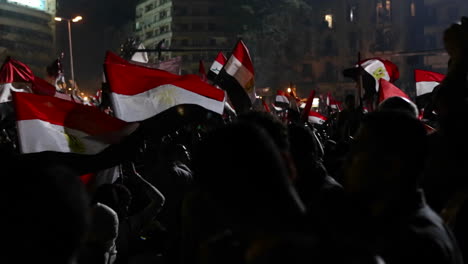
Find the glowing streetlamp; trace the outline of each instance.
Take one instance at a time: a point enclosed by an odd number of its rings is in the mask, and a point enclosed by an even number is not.
[[[73,56],[72,46],[71,27],[71,22],[75,23],[80,21],[84,18],[81,16],[77,16],[71,19],[59,17],[55,17],[54,20],[59,22],[63,21],[67,21],[68,25],[68,36],[69,44],[70,60],[71,74],[73,82],[72,84],[74,89],[75,87],[75,79],[74,75]]]

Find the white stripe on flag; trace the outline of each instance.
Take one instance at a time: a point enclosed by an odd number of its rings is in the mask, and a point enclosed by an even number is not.
[[[231,57],[225,66],[225,69],[228,74],[232,76],[238,81],[241,86],[245,88],[248,83],[252,80],[254,76],[236,57],[232,56]]]
[[[136,95],[124,95],[115,93],[111,93],[111,97],[115,110],[116,117],[128,122],[139,121],[147,119],[172,107],[183,104],[196,104],[217,113],[222,114],[224,109],[224,101],[218,101],[170,84],[166,84],[152,89]]]
[[[285,103],[289,104],[289,101],[287,97],[282,95],[276,95],[276,97],[275,102],[280,103]]]
[[[20,146],[22,153],[32,153],[46,151],[69,152],[84,154],[96,154],[103,150],[109,145],[95,140],[89,135],[81,131],[64,127],[59,125],[52,124],[38,119],[33,119],[31,120],[21,120],[17,122]]]
[[[375,88],[378,93],[379,90],[379,83],[378,81],[382,78],[388,81],[390,81],[390,77],[383,62],[379,60],[371,60],[364,62],[361,66],[376,80],[376,84]]]
[[[419,96],[429,93],[431,93],[436,86],[439,85],[439,82],[417,82],[416,85],[416,95]]]
[[[308,119],[309,117],[309,122],[315,124],[323,124],[326,120],[323,119],[315,116],[309,116]]]
[[[219,74],[220,70],[222,69],[223,65],[217,61],[214,61],[210,68],[210,71],[214,72],[215,74]]]

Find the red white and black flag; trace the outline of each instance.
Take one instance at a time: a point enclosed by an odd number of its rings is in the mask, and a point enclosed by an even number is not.
[[[435,72],[416,69],[414,72],[414,76],[416,84],[416,102],[419,108],[423,108],[430,102],[430,98],[433,90],[437,86],[445,79],[445,75]]]
[[[254,76],[255,76],[253,64],[250,55],[249,51],[243,41],[239,40],[237,43],[231,56],[222,69],[219,75],[218,82],[217,84],[223,89],[227,91],[229,97],[234,107],[238,113],[244,112],[249,110],[256,99]]]
[[[225,95],[224,91],[202,81],[198,75],[176,75],[165,71],[129,64],[113,63],[109,61],[105,63],[105,70],[111,93],[110,95],[116,117],[128,122],[139,121],[150,118],[170,108],[186,104],[197,105],[216,113],[222,115],[224,109]]]
[[[309,111],[308,121],[313,124],[316,124],[321,125],[325,123],[327,119],[325,116],[315,111],[311,110],[312,111]]]
[[[207,75],[208,79],[214,82],[216,78],[227,61],[227,59],[223,53],[221,52],[219,52],[216,58],[212,64]]]

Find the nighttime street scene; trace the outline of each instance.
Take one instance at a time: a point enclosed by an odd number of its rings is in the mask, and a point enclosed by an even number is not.
[[[468,0],[0,0],[0,199],[2,206],[0,263],[121,264],[468,264]]]

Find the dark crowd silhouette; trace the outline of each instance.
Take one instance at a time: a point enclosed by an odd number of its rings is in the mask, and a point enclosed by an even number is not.
[[[300,114],[291,109],[288,119],[265,111],[247,111],[235,115],[217,116],[193,106],[185,106],[185,118],[171,119],[178,110],[169,110],[153,118],[140,122],[138,129],[120,143],[94,155],[47,152],[28,154],[16,154],[11,144],[2,144],[2,227],[1,263],[136,263],[199,264],[224,263],[249,264],[284,263],[426,263],[459,264],[468,259],[468,143],[467,139],[468,123],[468,19],[463,18],[461,24],[454,24],[445,31],[444,40],[450,60],[446,78],[433,92],[428,108],[433,110],[420,120],[416,105],[402,97],[392,97],[382,102],[372,111],[366,113],[353,95],[347,96],[342,111],[334,114],[321,126],[299,119]],[[114,183],[98,184],[98,178],[83,184],[80,176],[119,165],[121,176]],[[437,129],[428,133],[427,124]]]

